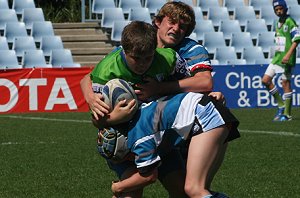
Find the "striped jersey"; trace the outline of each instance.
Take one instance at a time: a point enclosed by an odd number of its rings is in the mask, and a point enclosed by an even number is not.
[[[285,65],[281,63],[281,62],[283,58],[287,53],[289,49],[290,49],[293,42],[299,42],[300,40],[300,31],[295,22],[291,17],[288,17],[282,25],[278,20],[276,23],[275,48],[275,55],[273,59],[272,60],[272,64],[275,64],[284,67]],[[296,49],[293,54],[292,54],[288,63],[286,64],[289,66],[295,66],[296,60]]]

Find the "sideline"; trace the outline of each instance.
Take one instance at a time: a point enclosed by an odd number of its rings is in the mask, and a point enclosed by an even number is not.
[[[34,120],[54,121],[63,122],[68,122],[83,123],[87,123],[91,124],[91,121],[89,120],[82,120],[64,119],[49,118],[37,117],[22,116],[4,115],[0,115],[0,118],[4,117],[5,118],[19,119]],[[243,133],[262,134],[276,135],[283,136],[296,137],[300,137],[300,134],[294,133],[293,132],[281,131],[276,132],[272,131],[258,131],[254,130],[240,129],[240,132]]]

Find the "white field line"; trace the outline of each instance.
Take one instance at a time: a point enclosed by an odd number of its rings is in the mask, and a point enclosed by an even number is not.
[[[90,120],[82,120],[64,119],[47,118],[39,117],[33,117],[21,116],[5,115],[1,115],[0,118],[3,117],[17,119],[37,120],[51,121],[66,122],[86,123],[92,124]],[[281,131],[276,132],[272,131],[259,131],[243,129],[238,130],[242,133],[246,133],[261,134],[277,135],[282,136],[299,137],[300,137],[300,134],[295,133],[291,132]]]

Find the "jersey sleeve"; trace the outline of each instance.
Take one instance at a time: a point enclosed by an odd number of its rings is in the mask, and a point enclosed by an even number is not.
[[[176,79],[182,79],[188,77],[192,76],[191,75],[188,68],[188,65],[185,59],[183,58],[176,52],[176,60],[175,64],[176,64],[174,68],[174,72],[172,73],[172,77]]]
[[[189,55],[186,59],[189,66],[189,69],[193,75],[198,72],[205,71],[212,71],[213,69],[210,62],[209,55],[206,49],[202,46],[198,44],[189,50]]]

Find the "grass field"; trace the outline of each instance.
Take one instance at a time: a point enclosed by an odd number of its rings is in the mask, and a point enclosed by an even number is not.
[[[112,180],[116,179],[114,174],[107,168],[105,161],[97,153],[95,145],[96,131],[89,121],[89,113],[60,113],[38,114],[22,114],[0,115],[0,197],[82,197],[94,197],[107,198],[111,197],[110,186]],[[233,111],[240,121],[241,138],[230,143],[226,158],[213,183],[213,190],[225,192],[232,198],[271,198],[300,197],[300,167],[300,108],[293,108],[293,120],[289,122],[279,123],[271,121],[276,109],[237,109]],[[167,197],[166,193],[158,182],[157,182],[147,188],[144,194],[146,198],[156,198]]]

